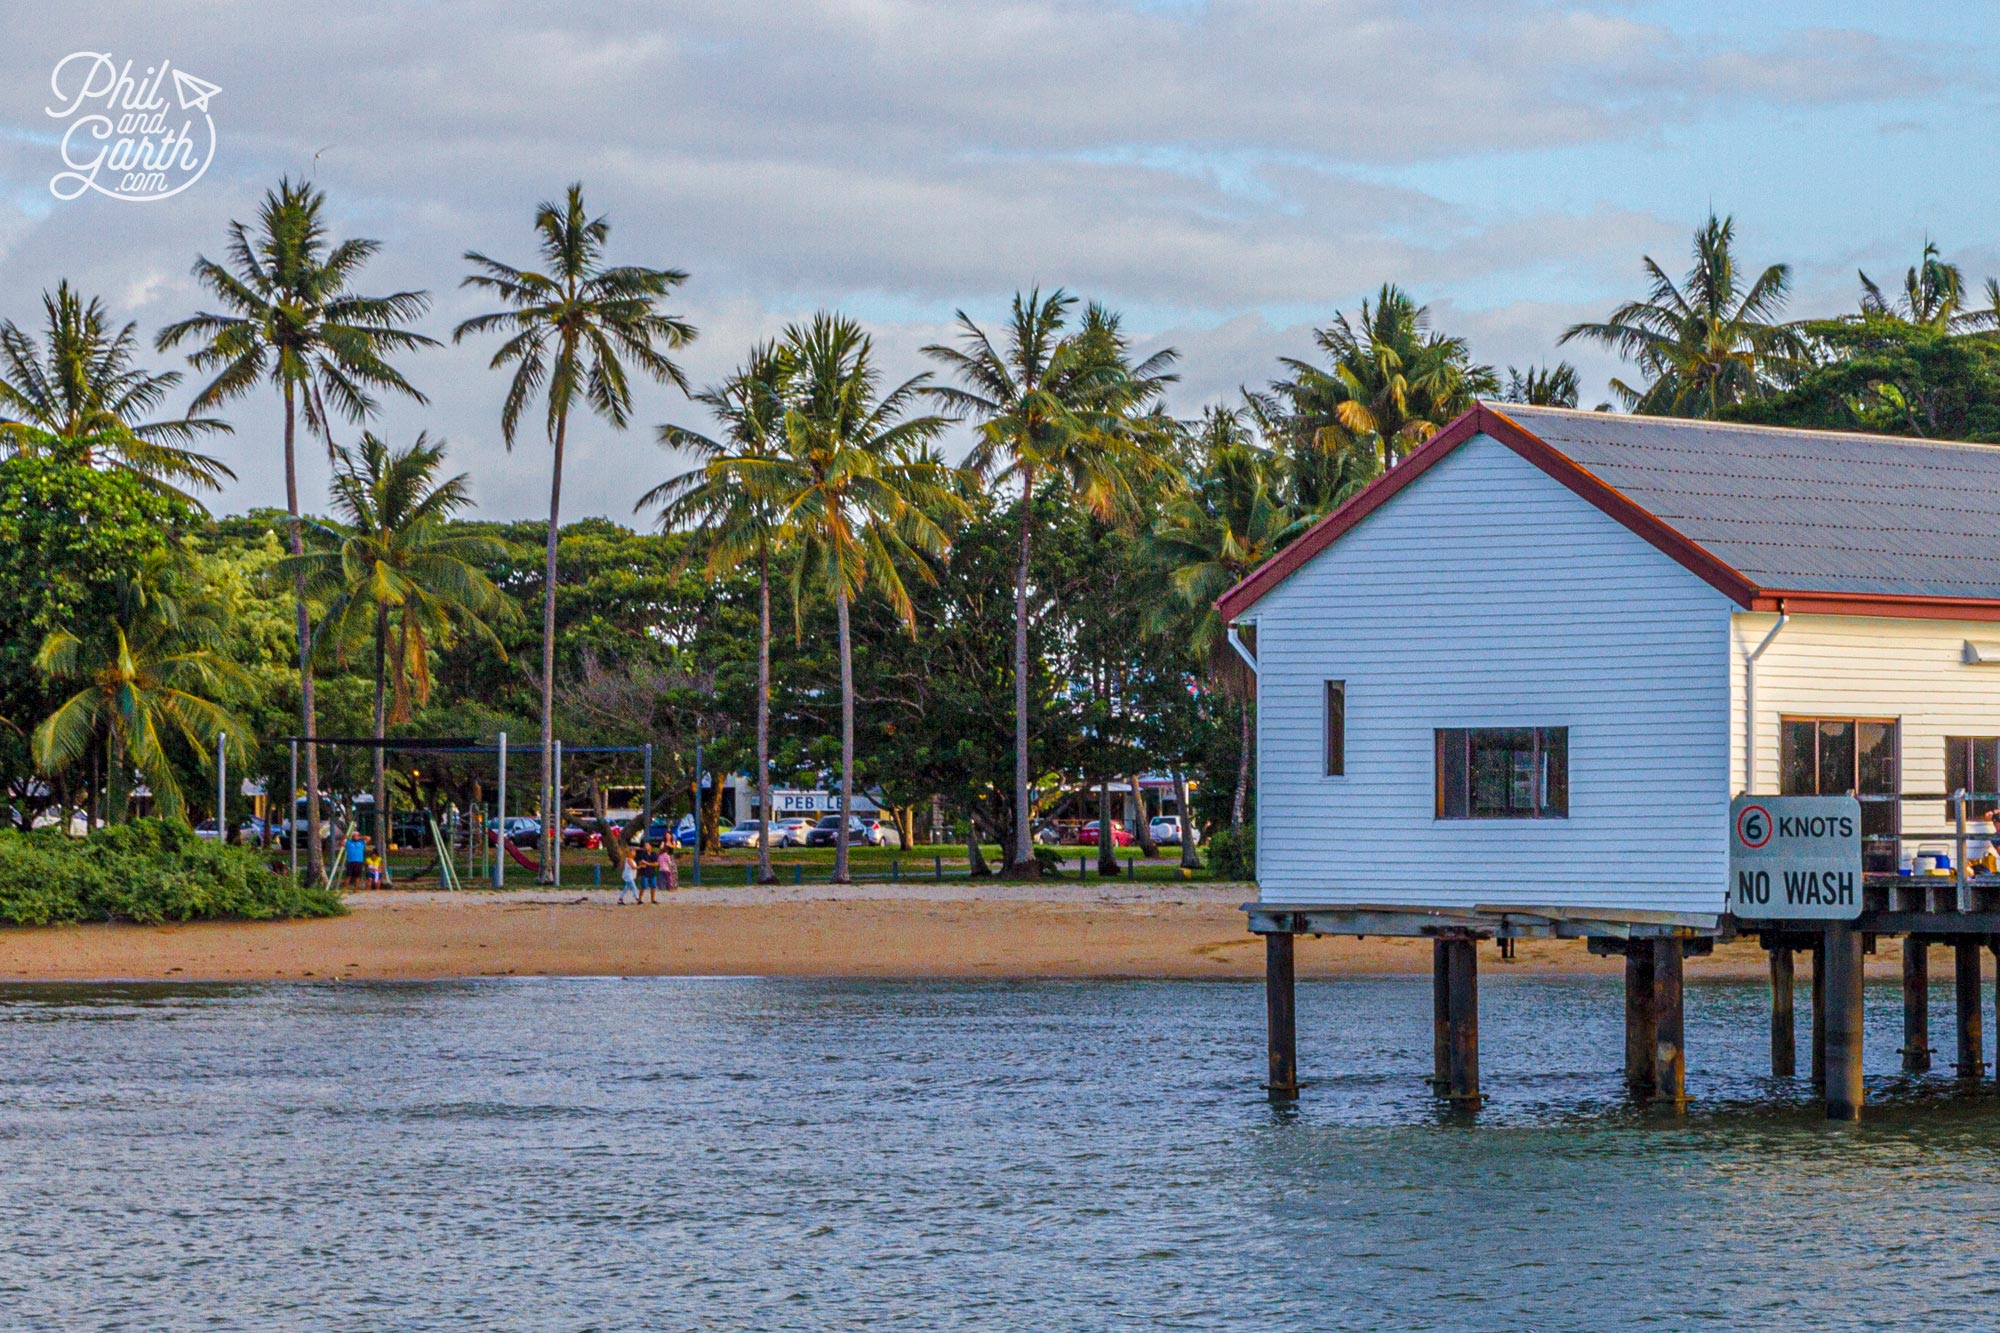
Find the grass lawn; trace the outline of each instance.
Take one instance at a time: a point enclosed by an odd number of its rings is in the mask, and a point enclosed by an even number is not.
[[[963,846],[921,846],[908,850],[859,846],[850,848],[850,874],[857,881],[964,879],[969,872]],[[1213,879],[1206,867],[1182,874],[1177,849],[1163,848],[1161,861],[1142,862],[1135,847],[1120,850],[1120,878],[1141,882],[1174,883]],[[772,849],[772,865],[781,883],[827,882],[831,877],[834,849]],[[576,888],[615,887],[619,880],[604,851],[567,848],[562,855],[562,886]],[[755,873],[755,849],[703,855],[701,882],[708,886],[746,884]],[[1063,857],[1062,880],[1099,879],[1095,847],[1072,846],[1055,848]],[[435,878],[413,878],[432,863],[428,853],[394,853],[390,865],[402,886],[435,885]],[[505,888],[535,888],[534,873],[511,861],[506,864]],[[490,869],[475,876],[460,864],[460,875],[468,887],[490,887]],[[695,882],[691,855],[682,851],[679,872],[684,886]],[[996,844],[982,848],[989,862],[997,864],[1001,852]],[[1083,858],[1083,871],[1079,876],[1079,857]]]

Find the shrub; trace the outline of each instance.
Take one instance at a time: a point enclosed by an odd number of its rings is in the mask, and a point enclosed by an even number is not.
[[[1216,877],[1227,880],[1255,881],[1256,876],[1256,855],[1254,827],[1246,825],[1240,829],[1225,826],[1213,834],[1207,842],[1207,865]]]
[[[1045,877],[1060,878],[1063,874],[1063,857],[1057,848],[1037,845],[1033,849],[1033,854],[1038,864],[1041,875]]]
[[[160,820],[142,820],[75,839],[51,829],[27,834],[0,830],[0,924],[37,925],[69,921],[128,921],[148,923],[210,919],[260,920],[337,914],[343,911],[338,895],[312,885],[301,885],[267,868],[254,850],[199,839],[183,824]]]

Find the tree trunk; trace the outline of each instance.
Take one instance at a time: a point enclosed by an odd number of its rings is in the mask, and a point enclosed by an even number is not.
[[[1249,700],[1247,696],[1239,701],[1241,719],[1240,728],[1240,748],[1236,787],[1233,799],[1231,822],[1232,828],[1240,829],[1244,824],[1247,788],[1250,776],[1252,736]]]
[[[373,722],[374,726],[373,737],[377,744],[373,751],[373,782],[375,801],[375,838],[377,850],[386,869],[390,840],[389,809],[385,754],[381,744],[386,735],[388,607],[378,604],[375,629],[375,689]]]
[[[538,883],[554,883],[554,859],[548,849],[551,828],[559,838],[561,829],[551,822],[551,808],[554,797],[553,678],[555,659],[555,602],[560,504],[567,417],[567,409],[558,414],[553,446],[553,458],[548,527],[545,549],[540,737],[541,751],[541,774],[539,786],[540,821],[544,833]]]
[[[312,639],[303,568],[294,575],[296,626],[300,672],[302,736],[309,738],[316,736],[314,682],[310,659]],[[293,557],[300,557],[304,554],[295,449],[296,404],[294,386],[288,380],[284,389],[284,462],[288,516],[288,547]],[[325,873],[317,747],[309,741],[304,747],[309,875],[315,883],[324,883]],[[296,792],[288,794],[285,818],[292,840],[297,841]]]
[[[835,865],[832,880],[836,883],[849,883],[848,867],[854,754],[854,711],[849,602],[846,588],[842,586],[836,590],[836,598],[842,701],[842,769]]]
[[[131,787],[129,766],[126,761],[126,746],[122,727],[114,721],[107,740],[105,785],[106,795],[106,824],[130,822]]]
[[[1127,776],[1131,789],[1135,823],[1133,829],[1140,855],[1151,860],[1159,855],[1159,848],[1150,830],[1150,817],[1145,805],[1144,797],[1137,774]]]
[[[1177,813],[1180,829],[1180,865],[1185,869],[1198,869],[1200,864],[1196,851],[1194,825],[1189,804],[1189,794],[1184,770],[1177,768],[1173,774]]]
[[[1108,779],[1100,779],[1098,798],[1098,815],[1099,829],[1097,851],[1097,863],[1101,875],[1114,875],[1118,874],[1117,841],[1115,837],[1112,800]]]
[[[1015,813],[1014,844],[1011,854],[1002,857],[1014,874],[1037,875],[1040,867],[1033,854],[1032,833],[1032,811],[1029,792],[1029,688],[1028,585],[1032,524],[1033,468],[1022,467],[1021,511],[1015,589],[1014,699],[1016,716],[1015,755]]]
[[[770,647],[771,641],[769,552],[760,548],[758,556],[759,588],[759,644],[756,731],[757,784],[759,819],[757,876],[760,883],[774,883],[776,878],[770,858],[769,827],[772,820],[769,751],[770,677]]]

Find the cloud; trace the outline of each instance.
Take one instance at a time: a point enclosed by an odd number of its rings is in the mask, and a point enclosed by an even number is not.
[[[1209,0],[1205,3],[895,0],[681,0],[669,13],[638,0],[554,8],[512,0],[290,5],[281,24],[249,0],[183,5],[133,2],[25,8],[0,55],[0,240],[0,314],[31,318],[37,293],[66,275],[151,329],[202,302],[187,270],[281,173],[309,174],[331,194],[336,234],[381,238],[365,287],[432,289],[434,336],[482,306],[456,286],[467,247],[525,263],[531,208],[578,177],[614,224],[611,257],[691,270],[675,306],[703,329],[684,361],[697,382],[723,375],[751,343],[821,306],[842,305],[871,323],[892,371],[909,374],[958,306],[990,319],[1017,286],[1067,285],[1133,312],[1130,327],[1186,352],[1177,408],[1269,378],[1275,354],[1305,348],[1310,324],[1390,279],[1408,286],[1497,363],[1551,358],[1554,335],[1600,295],[1633,287],[1638,253],[1679,254],[1691,220],[1626,200],[1613,178],[1593,197],[1506,187],[1473,200],[1440,185],[1460,162],[1555,162],[1760,108],[1903,99],[1940,82],[1923,53],[1866,33],[1813,29],[1741,39],[1685,36],[1617,4],[1563,7],[1531,0],[1421,4],[1374,0]],[[213,82],[221,157],[194,191],[157,204],[48,200],[48,70],[78,48],[164,59]],[[508,453],[496,431],[501,382],[484,344],[425,353],[410,365],[432,405],[390,407],[384,429],[445,434],[491,513],[531,514],[546,503],[545,447],[530,438]],[[654,423],[694,418],[677,393],[646,388],[630,433],[579,423],[566,488],[569,512],[617,514],[675,464],[649,441]],[[223,504],[278,503],[274,409],[261,398],[231,410],[240,430],[222,449],[244,479]],[[307,458],[303,490],[321,494],[325,461]]]

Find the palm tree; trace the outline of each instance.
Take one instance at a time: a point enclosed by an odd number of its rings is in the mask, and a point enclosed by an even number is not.
[[[900,568],[908,564],[926,578],[929,572],[917,557],[937,557],[949,549],[949,538],[935,516],[964,513],[967,507],[950,486],[951,473],[923,447],[950,424],[944,417],[906,415],[928,382],[921,374],[882,394],[871,340],[851,318],[821,312],[806,325],[787,328],[783,346],[793,372],[775,457],[742,461],[737,469],[774,509],[774,524],[793,538],[798,554],[792,573],[795,606],[810,586],[832,597],[836,607],[842,702],[842,775],[834,880],[846,883],[854,764],[854,706],[850,605],[871,583],[914,633],[914,611]]]
[[[1943,261],[1938,247],[1926,238],[1919,264],[1908,269],[1901,294],[1892,301],[1864,271],[1858,274],[1862,288],[1861,311],[1865,317],[1887,318],[1941,332],[1984,324],[1980,312],[1969,310],[1964,305],[1965,284],[1961,267]]]
[[[1224,420],[1212,417],[1209,427],[1217,441],[1205,469],[1186,492],[1168,502],[1140,545],[1140,560],[1163,578],[1169,596],[1152,600],[1147,620],[1150,633],[1181,631],[1195,660],[1207,662],[1223,688],[1238,700],[1241,734],[1238,778],[1231,825],[1242,826],[1252,747],[1250,705],[1253,690],[1240,661],[1226,645],[1227,627],[1215,605],[1216,599],[1309,527],[1314,516],[1295,513],[1284,501],[1271,455],[1253,445],[1228,439]]]
[[[1467,340],[1431,331],[1429,312],[1396,286],[1384,284],[1372,304],[1364,300],[1357,320],[1339,312],[1332,324],[1315,332],[1314,342],[1331,360],[1326,367],[1296,358],[1280,358],[1291,377],[1271,384],[1273,395],[1285,404],[1293,450],[1339,455],[1358,450],[1378,459],[1381,467],[1391,467],[1447,423],[1473,406],[1479,397],[1498,393],[1498,382],[1491,367],[1473,362]],[[1327,496],[1305,497],[1313,507],[1332,507]]]
[[[9,320],[0,323],[0,409],[15,419],[0,422],[0,444],[19,452],[33,452],[39,439],[52,438],[79,447],[84,462],[131,472],[155,488],[193,501],[174,481],[213,490],[235,474],[218,459],[185,447],[201,435],[231,430],[221,419],[196,417],[143,421],[181,380],[179,372],[153,373],[135,365],[136,323],[116,328],[99,299],[85,300],[64,280],[53,293],[43,293],[45,320],[41,341]]]
[[[1527,405],[1575,408],[1579,400],[1579,380],[1576,368],[1569,362],[1563,361],[1552,367],[1530,366],[1524,371],[1509,366],[1507,384],[1501,396],[1507,402]]]
[[[428,702],[432,681],[429,657],[466,631],[482,637],[506,660],[491,623],[518,615],[513,602],[479,568],[508,556],[509,546],[498,539],[454,529],[449,519],[470,503],[466,474],[440,480],[445,446],[421,434],[408,448],[394,449],[365,431],[357,448],[336,451],[331,505],[342,523],[313,525],[307,554],[281,562],[273,571],[281,579],[303,569],[308,592],[328,605],[316,638],[322,653],[338,656],[359,639],[372,647],[374,684],[373,739],[383,741],[388,723],[406,721],[412,697],[419,705]],[[389,835],[385,753],[379,745],[373,750],[376,845],[387,848]]]
[[[395,392],[421,403],[427,400],[388,360],[391,354],[436,344],[405,326],[428,309],[428,294],[418,290],[366,297],[351,290],[361,268],[379,249],[379,242],[357,238],[330,244],[323,218],[325,195],[306,184],[283,179],[263,200],[255,226],[231,222],[226,264],[198,257],[193,274],[223,305],[223,313],[203,312],[162,329],[155,342],[161,350],[194,341],[190,363],[215,377],[196,397],[191,410],[203,410],[269,385],[278,390],[284,409],[283,446],[290,554],[304,554],[295,441],[299,419],[331,444],[332,413],[359,422],[375,412],[377,392]],[[311,621],[301,567],[294,578],[302,735],[315,736]],[[315,878],[324,875],[317,748],[305,745],[309,865]]]
[[[1714,419],[1724,407],[1764,394],[1797,371],[1806,353],[1804,341],[1792,327],[1773,322],[1783,306],[1791,279],[1788,265],[1770,264],[1748,286],[1742,283],[1733,254],[1733,219],[1711,217],[1694,239],[1693,264],[1683,283],[1677,285],[1650,256],[1643,263],[1653,286],[1645,299],[1619,305],[1604,322],[1576,324],[1563,334],[1560,343],[1582,338],[1601,343],[1637,364],[1649,382],[1640,389],[1613,379],[1612,391],[1635,413]]]
[[[491,369],[515,368],[500,416],[504,440],[511,451],[521,414],[538,394],[546,395],[546,429],[553,451],[543,594],[540,805],[544,828],[549,827],[553,797],[553,690],[558,533],[565,444],[570,413],[578,399],[618,430],[628,425],[632,399],[627,360],[653,379],[688,390],[683,371],[660,350],[685,348],[697,334],[691,323],[660,311],[657,303],[688,278],[682,270],[606,265],[603,256],[610,229],[607,218],[587,216],[580,184],[571,184],[563,203],[543,202],[532,221],[545,271],[518,269],[473,250],[463,257],[478,269],[461,283],[495,295],[507,308],[463,321],[454,332],[454,341],[495,329],[510,335],[489,361]],[[544,877],[553,877],[553,858],[544,858]]]
[[[1129,366],[1114,317],[1092,306],[1076,333],[1065,333],[1075,299],[1059,288],[1045,297],[1036,289],[1015,296],[1000,347],[963,311],[958,311],[959,346],[930,345],[923,352],[949,369],[960,385],[927,387],[926,391],[955,415],[977,420],[980,434],[965,466],[994,481],[1017,480],[1021,492],[1015,576],[1015,830],[1008,868],[1015,874],[1034,874],[1030,787],[1029,650],[1029,583],[1034,494],[1044,480],[1059,480],[1070,495],[1100,516],[1110,516],[1129,501],[1134,477],[1155,467],[1156,457],[1128,427],[1128,417],[1153,403],[1171,377],[1166,370],[1178,354],[1166,349],[1137,367]]]
[[[759,882],[775,882],[769,850],[772,799],[769,762],[771,603],[771,563],[787,542],[779,508],[764,487],[769,479],[765,466],[780,454],[792,365],[785,351],[769,343],[753,348],[746,363],[727,380],[693,395],[723,427],[717,439],[671,424],[660,427],[660,442],[693,452],[702,464],[667,481],[643,495],[634,509],[658,505],[662,529],[705,533],[707,569],[712,574],[753,561],[758,575],[759,634],[756,715],[757,791],[761,818],[758,839]]]
[[[157,813],[166,818],[183,818],[184,802],[172,761],[171,742],[177,737],[198,756],[212,751],[219,732],[228,732],[238,753],[249,730],[210,697],[218,685],[242,678],[242,671],[219,652],[222,619],[215,608],[202,601],[182,599],[169,553],[119,577],[113,617],[80,635],[67,629],[50,633],[40,646],[35,665],[53,680],[80,684],[81,688],[57,707],[32,735],[33,756],[44,772],[58,772],[82,760],[101,738],[106,744],[107,817],[121,821],[129,817],[130,774],[135,768],[152,791]]]

